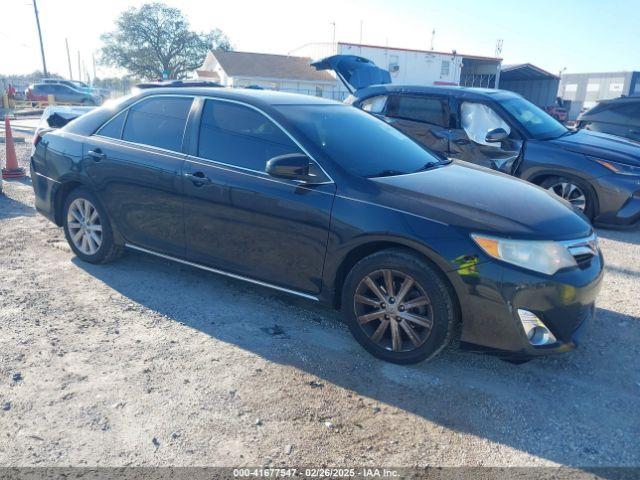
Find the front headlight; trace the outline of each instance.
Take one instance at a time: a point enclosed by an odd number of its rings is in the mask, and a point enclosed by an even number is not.
[[[613,172],[617,174],[625,175],[629,175],[640,176],[640,167],[620,163],[602,159],[593,158],[596,162]]]
[[[478,234],[471,234],[472,238],[485,253],[492,257],[517,266],[545,274],[552,275],[564,268],[577,266],[576,260],[570,253],[565,246],[560,243],[552,241],[515,240],[495,237]]]

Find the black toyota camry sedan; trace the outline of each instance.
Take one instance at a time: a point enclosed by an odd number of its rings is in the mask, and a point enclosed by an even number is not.
[[[603,261],[590,223],[566,203],[542,188],[482,167],[442,159],[386,123],[354,107],[312,97],[256,90],[184,87],[147,89],[110,107],[99,108],[40,138],[30,164],[37,209],[62,228],[74,253],[85,262],[100,263],[116,259],[125,247],[341,308],[353,335],[371,354],[396,363],[411,363],[433,357],[456,337],[464,347],[517,360],[570,350],[576,345],[578,334],[594,313],[594,304],[603,275]]]
[[[420,86],[392,84],[390,74],[367,59],[351,55],[335,55],[312,64],[319,70],[332,69],[352,93],[346,102],[378,116],[435,152],[445,157],[459,159],[507,173],[541,186],[570,202],[597,225],[608,227],[630,227],[640,224],[640,144],[620,137],[585,130],[575,131],[569,130],[545,112],[516,93],[503,90],[446,86]]]

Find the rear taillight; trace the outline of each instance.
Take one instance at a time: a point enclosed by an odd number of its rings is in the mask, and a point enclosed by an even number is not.
[[[40,129],[35,132],[33,136],[32,143],[31,156],[32,154],[32,157],[36,150],[37,146],[42,139],[45,134],[53,130],[54,129],[45,128],[44,129]]]

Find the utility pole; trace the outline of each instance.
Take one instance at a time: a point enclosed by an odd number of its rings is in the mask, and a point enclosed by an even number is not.
[[[72,80],[73,80],[72,66],[71,67],[70,53],[69,48],[68,39],[65,38],[66,51],[67,55],[68,64],[69,74],[69,79]]]
[[[433,51],[434,49],[434,39],[436,31],[435,28],[432,30],[431,39],[430,50]]]
[[[82,81],[82,74],[81,61],[80,52],[78,49],[77,54],[78,72],[78,80],[81,81]]]
[[[336,48],[336,24],[334,20],[333,22],[329,23],[331,24],[333,28],[332,45],[333,48]]]
[[[48,77],[48,73],[46,63],[45,55],[41,30],[39,19],[39,15],[37,7],[36,0],[32,0],[33,5],[34,9],[37,27],[39,37],[39,41],[41,53],[43,68],[44,77]]]

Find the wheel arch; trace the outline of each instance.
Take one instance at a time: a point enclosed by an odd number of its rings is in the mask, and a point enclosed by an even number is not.
[[[81,179],[76,177],[71,177],[61,181],[54,195],[54,220],[56,225],[61,226],[63,225],[63,208],[66,199],[71,192],[77,188],[84,186],[88,186],[88,184]]]
[[[349,247],[341,257],[332,271],[329,278],[332,288],[329,300],[334,308],[339,309],[341,305],[342,291],[346,277],[356,263],[368,256],[379,251],[396,248],[403,250],[414,255],[427,262],[440,273],[445,283],[450,289],[455,306],[458,312],[462,312],[460,302],[462,285],[457,285],[454,279],[447,272],[451,270],[450,265],[434,251],[419,243],[411,240],[399,237],[371,237],[360,241],[356,244]]]
[[[600,212],[600,202],[597,189],[593,187],[590,180],[578,174],[570,172],[560,172],[552,170],[543,170],[536,173],[526,180],[538,186],[539,186],[546,180],[553,177],[561,177],[576,180],[585,185],[589,190],[594,199],[593,212],[593,217],[596,218]]]
[[[88,180],[80,176],[74,176],[76,175],[62,178],[58,187],[54,195],[54,221],[56,225],[63,226],[64,216],[63,210],[66,199],[71,192],[78,188],[82,187],[86,188],[95,194],[101,200]],[[120,232],[116,223],[112,221],[111,225],[116,242],[123,244],[124,242],[124,238]],[[104,207],[108,214],[109,214],[108,210]]]

